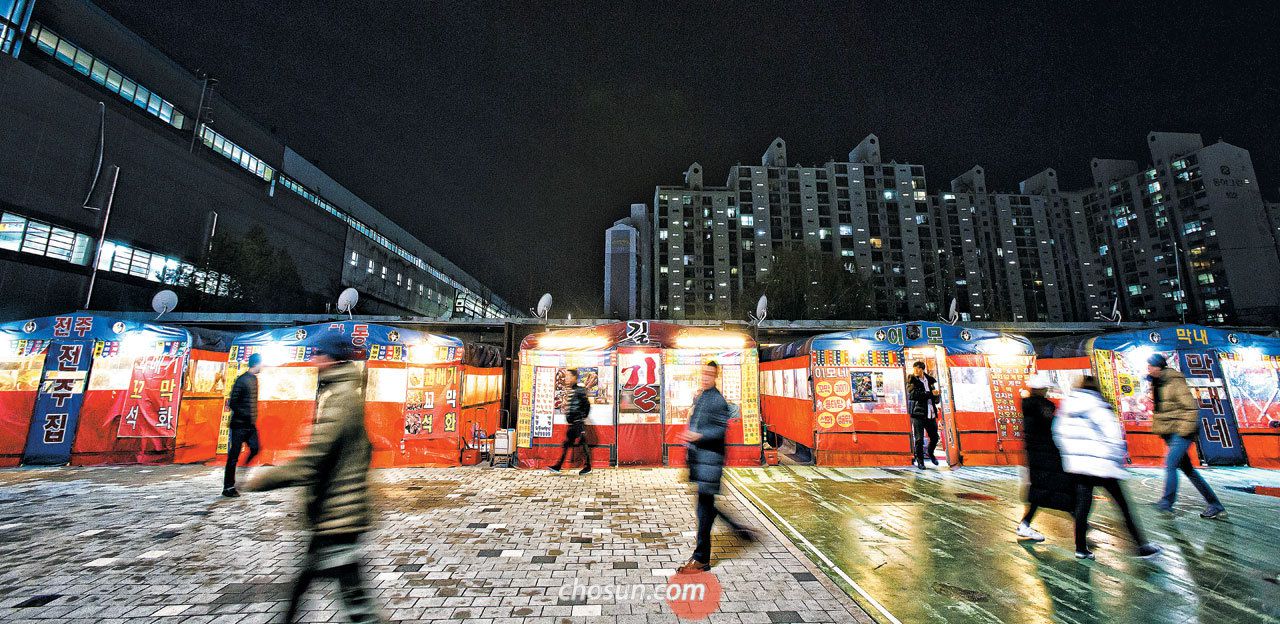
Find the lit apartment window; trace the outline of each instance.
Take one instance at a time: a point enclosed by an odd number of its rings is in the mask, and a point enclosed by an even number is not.
[[[375,264],[372,259],[368,261],[367,268],[367,274],[373,274],[375,270]]]
[[[204,144],[265,181],[269,182],[275,177],[275,170],[264,162],[230,141],[206,125],[201,125],[200,136]]]
[[[381,273],[380,275],[381,279],[386,280],[388,271],[387,272],[387,268],[385,265],[381,267]]]
[[[33,24],[27,37],[37,48],[119,96],[175,128],[182,129],[187,125],[187,116],[169,102],[109,66],[101,60],[38,23]]]
[[[350,258],[350,265],[354,267],[358,265],[358,256],[357,252],[352,251]]]
[[[399,287],[403,285],[402,273],[397,272],[396,277],[396,286]]]

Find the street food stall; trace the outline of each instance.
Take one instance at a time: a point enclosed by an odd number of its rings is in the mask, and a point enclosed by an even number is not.
[[[1204,463],[1212,465],[1248,465],[1280,468],[1280,339],[1195,325],[1173,325],[1149,329],[1053,339],[1038,346],[1038,366],[1043,370],[1058,371],[1071,376],[1094,374],[1125,427],[1131,461],[1136,465],[1162,466],[1166,450],[1164,442],[1151,432],[1152,403],[1146,360],[1156,352],[1165,356],[1171,366],[1181,371],[1199,403],[1201,424],[1197,446]]]
[[[280,464],[306,444],[315,416],[319,370],[309,361],[320,337],[329,331],[346,335],[355,349],[365,380],[365,405],[367,428],[373,447],[373,466],[455,466],[461,463],[463,450],[497,429],[503,388],[502,357],[497,347],[465,343],[458,338],[384,325],[348,320],[313,325],[267,330],[241,335],[232,342],[223,393],[228,396],[235,379],[247,370],[249,356],[258,352],[263,358],[263,369],[259,376],[258,428],[261,448],[257,463]],[[226,455],[230,412],[224,410],[217,439],[217,453]]]
[[[520,467],[544,467],[557,460],[567,427],[563,410],[570,390],[565,384],[565,369],[576,368],[593,406],[586,424],[594,465],[640,466],[684,466],[685,448],[681,438],[699,389],[701,368],[710,360],[721,366],[718,384],[733,412],[727,435],[727,466],[760,465],[762,453],[758,401],[758,360],[754,341],[744,333],[705,327],[689,327],[653,321],[631,321],[546,332],[527,336],[522,343],[519,356],[517,440],[517,454]]]
[[[843,466],[882,465],[909,465],[912,459],[910,419],[907,402],[907,377],[916,361],[924,362],[927,373],[937,379],[941,396],[938,449],[951,465],[1001,465],[1018,463],[1022,452],[1020,402],[1026,379],[1035,366],[1030,342],[1018,336],[931,322],[916,322],[825,334],[764,350],[761,355],[761,403],[768,434],[791,442],[814,454],[816,464]]]
[[[0,466],[139,463],[172,463],[201,453],[197,440],[206,434],[194,402],[191,410],[183,410],[184,394],[198,367],[193,361],[226,358],[224,353],[193,347],[194,335],[184,328],[78,313],[0,324]],[[210,383],[217,384],[216,371]]]

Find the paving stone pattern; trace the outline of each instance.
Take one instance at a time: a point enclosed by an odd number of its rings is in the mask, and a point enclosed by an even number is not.
[[[389,621],[554,622],[677,622],[669,607],[659,600],[577,599],[560,589],[575,582],[660,588],[693,548],[692,498],[678,469],[601,469],[588,476],[484,468],[379,470],[375,473],[381,519],[365,548],[365,571],[383,614]],[[0,622],[124,622],[248,624],[282,621],[288,587],[297,573],[307,536],[298,523],[299,489],[220,498],[220,469],[196,466],[24,469],[0,472]],[[708,621],[748,623],[872,621],[788,542],[779,539],[757,513],[732,495],[721,498],[723,508],[763,530],[761,543],[745,545],[717,526],[715,574],[724,588],[721,608]],[[303,615],[306,622],[338,621],[335,586],[322,582],[314,586]]]

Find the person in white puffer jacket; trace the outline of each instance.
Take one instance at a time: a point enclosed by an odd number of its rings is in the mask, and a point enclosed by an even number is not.
[[[1064,401],[1053,423],[1053,436],[1062,457],[1064,471],[1075,476],[1077,491],[1075,526],[1076,558],[1093,559],[1094,555],[1088,548],[1086,537],[1095,486],[1103,488],[1122,512],[1128,530],[1137,545],[1138,557],[1150,557],[1161,551],[1159,547],[1144,540],[1120,483],[1126,476],[1127,447],[1123,427],[1110,405],[1102,396],[1095,378],[1086,375]]]

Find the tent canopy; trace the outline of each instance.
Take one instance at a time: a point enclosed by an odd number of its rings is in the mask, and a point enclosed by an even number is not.
[[[595,326],[551,331],[529,335],[521,343],[521,350],[574,351],[605,351],[620,345],[649,346],[680,349],[731,350],[755,348],[756,342],[748,335],[741,332],[703,327],[691,327],[655,321],[629,321]]]
[[[415,348],[437,348],[445,350],[447,361],[461,360],[463,364],[484,367],[501,365],[501,350],[487,345],[467,344],[455,337],[351,320],[324,323],[259,331],[240,335],[231,343],[235,347],[302,349],[304,353],[319,342],[319,338],[328,332],[338,332],[348,338],[361,358],[414,361],[411,354]]]
[[[1034,352],[1027,338],[1016,335],[925,321],[905,323],[819,335],[763,350],[761,357],[764,362],[806,355],[813,351],[851,349],[866,351],[890,351],[911,347],[935,345],[944,347],[948,354],[984,354],[1029,355]]]
[[[89,314],[67,314],[11,322],[0,324],[0,338],[12,341],[25,340],[84,340],[125,341],[137,338],[151,342],[172,342],[177,341],[189,344],[193,340],[190,332],[184,328],[114,318]]]
[[[1224,350],[1257,349],[1259,353],[1269,355],[1280,354],[1280,339],[1198,325],[1168,325],[1142,330],[1110,333],[1097,335],[1082,335],[1061,337],[1040,344],[1037,349],[1037,356],[1046,358],[1088,357],[1094,349],[1121,351],[1136,348],[1150,348],[1156,350],[1171,350],[1188,347],[1215,348]]]

